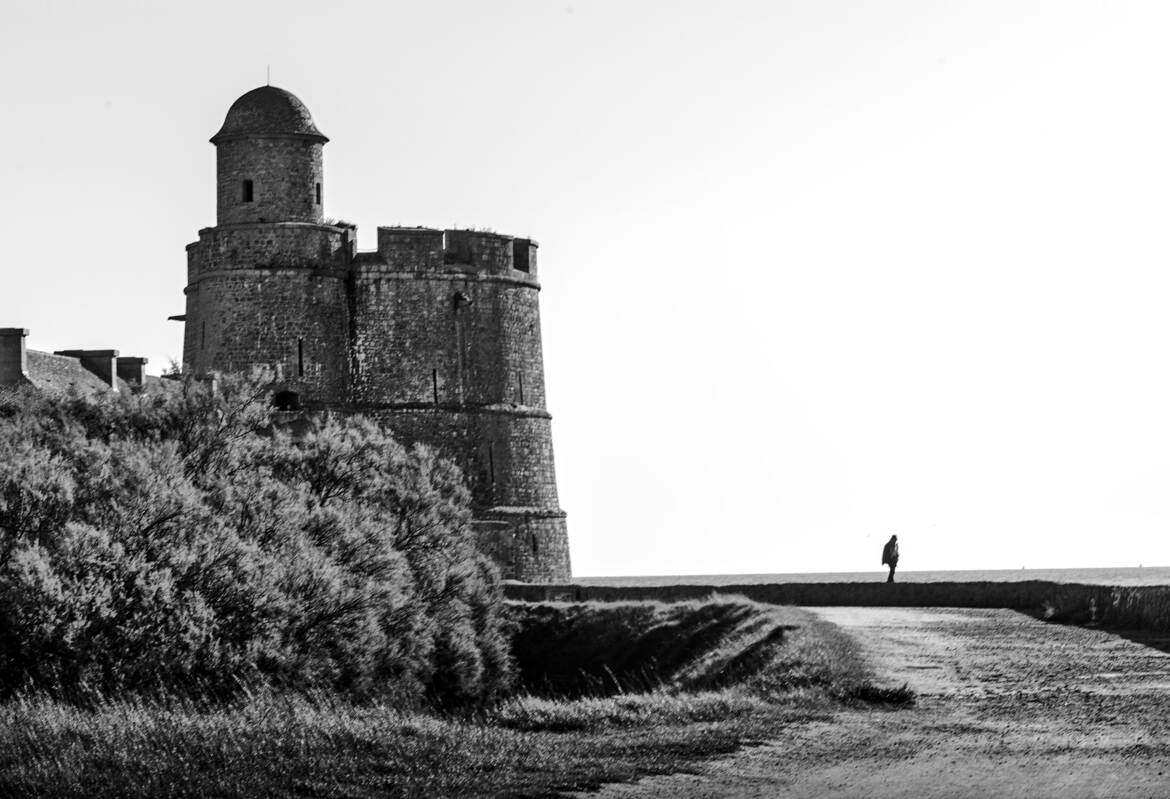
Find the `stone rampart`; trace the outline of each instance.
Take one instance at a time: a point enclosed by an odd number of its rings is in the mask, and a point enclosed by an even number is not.
[[[384,422],[404,441],[430,444],[452,460],[463,470],[471,490],[481,549],[490,552],[508,576],[522,575],[531,580],[559,580],[570,574],[566,521],[557,498],[550,416],[546,410],[536,267],[536,244],[530,240],[477,231],[379,227],[378,250],[355,257],[351,279],[350,409]]]
[[[378,227],[377,259],[367,259],[370,264],[379,264],[395,271],[456,273],[461,272],[509,276],[536,285],[538,244],[533,240],[489,232],[461,229],[443,230],[419,227]]]
[[[740,595],[763,603],[808,606],[861,606],[1003,608],[1032,613],[1054,621],[1097,624],[1114,628],[1170,631],[1170,586],[1105,586],[1039,581],[1001,582],[973,582],[887,583],[877,581],[870,583],[798,583],[707,586],[695,585],[655,586],[591,586],[568,584],[539,585],[510,583],[505,585],[505,597],[521,601],[653,601],[672,602],[702,599],[715,595]]]

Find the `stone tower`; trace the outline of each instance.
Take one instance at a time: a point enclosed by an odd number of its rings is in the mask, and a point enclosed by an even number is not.
[[[199,231],[199,241],[189,245],[183,369],[195,375],[267,368],[278,377],[273,389],[273,407],[285,411],[360,413],[387,423],[402,441],[431,444],[460,465],[471,489],[480,546],[495,558],[507,578],[535,581],[567,580],[570,574],[566,521],[557,496],[550,425],[545,400],[538,299],[537,244],[531,240],[475,231],[380,227],[375,252],[356,252],[354,226],[324,223],[323,145],[327,142],[298,97],[268,85],[244,94],[230,108],[221,130],[210,140],[217,147],[217,226]]]
[[[247,372],[255,366],[270,367],[282,383],[276,389],[283,407],[319,407],[344,402],[346,397],[348,309],[347,281],[353,241],[350,229],[322,224],[323,183],[322,150],[327,139],[315,127],[306,108],[293,94],[267,85],[244,94],[231,106],[221,130],[210,140],[217,147],[217,226],[199,231],[199,241],[189,246],[184,368],[198,374],[213,372]]]

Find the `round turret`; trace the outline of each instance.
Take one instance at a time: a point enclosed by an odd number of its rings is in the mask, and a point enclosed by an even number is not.
[[[345,399],[347,378],[346,332],[348,328],[346,278],[352,251],[351,229],[322,223],[322,146],[326,142],[303,103],[289,91],[267,85],[249,92],[232,103],[221,128],[211,140],[217,149],[218,225],[200,230],[199,241],[189,246],[184,368],[197,376],[225,372],[248,373],[259,366],[274,377],[274,403],[279,407],[316,409]]]
[[[248,92],[232,103],[221,129],[210,140],[217,148],[217,221],[218,225],[260,222],[321,222],[323,218],[323,172],[322,145],[329,140],[317,129],[307,108],[294,94],[276,87],[264,86]]]

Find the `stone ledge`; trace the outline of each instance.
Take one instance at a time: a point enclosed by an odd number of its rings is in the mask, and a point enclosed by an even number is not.
[[[1170,631],[1170,586],[1102,586],[1042,581],[982,582],[886,583],[877,575],[872,583],[788,583],[727,585],[619,586],[596,586],[567,583],[556,584],[508,583],[504,587],[506,599],[533,602],[562,601],[650,601],[671,602],[701,600],[716,595],[739,595],[762,603],[807,606],[951,607],[1017,610],[1055,621],[1097,624],[1114,628]]]

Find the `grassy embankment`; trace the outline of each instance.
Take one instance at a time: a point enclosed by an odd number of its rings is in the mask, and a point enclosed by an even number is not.
[[[230,704],[209,705],[189,700],[105,699],[86,709],[41,697],[16,698],[0,706],[0,795],[69,797],[156,796],[554,796],[561,791],[679,770],[759,740],[782,737],[785,724],[828,715],[843,703],[869,701],[905,702],[909,695],[875,689],[852,641],[836,628],[797,608],[760,605],[734,597],[703,602],[659,603],[513,604],[520,689],[512,699],[472,715],[444,716],[374,704],[356,705],[331,695],[252,694]]]

